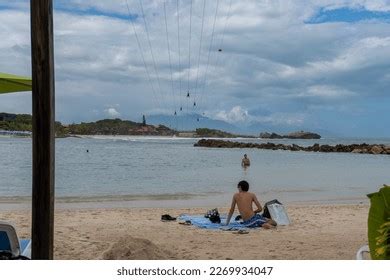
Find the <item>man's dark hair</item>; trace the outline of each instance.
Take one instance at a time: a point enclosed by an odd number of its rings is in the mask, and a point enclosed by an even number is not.
[[[241,189],[242,191],[247,192],[249,189],[249,183],[247,181],[243,180],[244,181],[240,181],[238,184],[238,185]]]

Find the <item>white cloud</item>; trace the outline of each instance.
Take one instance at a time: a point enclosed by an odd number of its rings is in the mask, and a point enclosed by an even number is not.
[[[230,1],[220,1],[220,7],[204,95],[199,103],[199,111],[213,112],[216,118],[233,123],[253,122],[302,124],[307,120],[305,108],[311,108],[325,100],[329,106],[344,101],[352,102],[370,96],[379,98],[390,93],[390,35],[389,22],[328,23],[309,25],[303,23],[318,12],[320,8],[333,9],[342,7],[363,8],[373,11],[390,11],[390,2],[385,0],[287,0],[244,0],[234,2],[224,38],[223,53],[216,52],[220,44]],[[202,89],[195,90],[200,34],[202,0],[194,0],[191,69],[188,71],[189,13],[188,1],[181,1],[181,69],[179,65],[175,1],[168,1],[167,9],[174,85],[174,94],[172,94],[162,1],[149,0],[143,1],[158,74],[160,79],[158,83],[142,19],[138,18],[135,23],[152,83],[149,83],[131,23],[120,18],[110,17],[110,13],[126,15],[127,11],[125,1],[70,0],[55,2],[61,9],[55,11],[55,46],[57,110],[61,120],[78,121],[97,117],[94,108],[109,108],[105,111],[99,110],[100,114],[119,114],[117,106],[107,107],[106,104],[118,103],[127,110],[120,115],[124,118],[137,118],[145,112],[172,113],[181,103],[185,105],[188,73],[190,73],[190,91],[195,93],[193,99],[201,96]],[[13,8],[0,10],[0,37],[5,39],[0,42],[0,71],[26,75],[30,75],[30,42],[28,1],[11,1]],[[205,28],[201,52],[199,86],[203,85],[216,1],[207,1]],[[250,115],[259,104],[268,108],[270,114],[259,116]],[[9,109],[16,102],[3,98],[0,104],[0,111]],[[129,1],[132,15],[140,15],[140,9],[138,1]],[[88,14],[88,11],[99,11],[108,16]],[[71,13],[72,9],[78,9],[85,13]],[[178,92],[180,79],[182,83],[182,91]]]
[[[231,123],[235,123],[244,122],[248,121],[249,115],[247,110],[245,110],[239,106],[235,106],[229,111],[228,112],[224,110],[220,111],[215,114],[215,118]]]
[[[110,116],[111,117],[115,118],[120,116],[120,113],[114,108],[109,108],[104,110],[106,114]]]
[[[388,64],[387,60],[390,53],[390,37],[385,37],[381,38],[377,37],[367,37],[353,42],[352,45],[345,49],[336,57],[329,61],[309,62],[307,72],[314,73],[322,73],[334,71],[351,71],[366,68],[377,65]]]
[[[345,89],[327,85],[314,85],[316,86],[312,86],[308,87],[306,91],[298,94],[297,93],[297,97],[316,97],[328,99],[339,99],[348,97],[352,97],[356,95],[354,92]]]
[[[277,126],[278,125],[288,125],[299,126],[303,124],[305,120],[306,116],[304,113],[297,113],[277,112],[265,115],[254,115],[250,114],[248,110],[243,108],[240,106],[235,106],[229,111],[224,110],[211,114],[214,118],[233,124],[243,125],[247,126],[255,124],[264,124]]]
[[[271,124],[275,126],[282,125],[299,126],[303,125],[306,119],[306,114],[304,113],[282,113],[278,112],[265,117],[259,117],[257,118],[258,122],[267,124]]]

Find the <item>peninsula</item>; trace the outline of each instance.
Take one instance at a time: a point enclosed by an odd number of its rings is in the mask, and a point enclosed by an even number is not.
[[[147,124],[144,116],[143,118],[143,122],[139,123],[128,120],[122,120],[118,118],[114,119],[105,119],[94,122],[82,122],[78,124],[72,124],[66,125],[59,122],[55,122],[56,137],[68,137],[80,135],[120,135],[143,136],[176,136],[186,138],[192,137],[195,138],[235,138],[239,137],[246,138],[251,138],[251,136],[238,135],[215,129],[203,128],[198,128],[194,131],[189,131],[183,132],[172,129],[164,125],[155,125]],[[32,129],[32,116],[27,114],[18,114],[0,113],[0,134],[9,135],[9,134],[18,135],[30,136]]]
[[[176,131],[169,128],[163,125],[151,125],[144,123],[139,123],[131,121],[118,119],[105,119],[94,122],[65,125],[60,122],[55,122],[56,137],[65,137],[75,135],[123,135],[170,136],[175,135]],[[27,114],[16,114],[0,113],[0,131],[6,131],[20,132],[18,131],[28,132],[32,132],[32,116]]]

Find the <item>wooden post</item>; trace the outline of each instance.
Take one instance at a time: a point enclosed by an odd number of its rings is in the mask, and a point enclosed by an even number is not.
[[[55,138],[54,124],[55,116],[55,106],[54,98],[55,94],[54,83],[54,62],[53,39],[53,11],[52,0],[30,0],[31,14],[31,41],[32,75],[32,104],[33,126],[33,134],[32,201],[32,259],[53,259],[54,221],[54,182],[55,150],[54,146]]]

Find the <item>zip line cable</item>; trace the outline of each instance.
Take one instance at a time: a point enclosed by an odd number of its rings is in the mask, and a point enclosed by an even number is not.
[[[229,6],[223,30],[221,37],[220,43],[218,49],[218,53],[217,53],[215,62],[214,67],[215,71],[213,72],[216,72],[220,63],[220,53],[222,52],[222,48],[224,41],[225,36],[228,23],[229,19],[230,19],[231,13],[232,4],[233,0],[230,0]],[[204,91],[207,86],[208,85],[204,84]],[[207,98],[207,96],[203,97],[206,98]],[[206,102],[207,101],[203,102],[206,103]]]
[[[188,69],[188,82],[187,87],[189,93],[190,91],[190,79],[191,61],[191,50],[192,28],[192,10],[193,0],[191,0],[190,3],[190,19],[189,36],[189,52]]]
[[[147,24],[143,6],[142,1],[143,0],[139,0],[139,3],[141,8],[142,16],[148,41],[151,53],[151,55],[155,72],[157,80],[158,86],[159,91],[161,96],[162,96],[162,100],[166,102],[164,94],[162,93],[160,79],[157,68],[156,63],[156,62],[152,46],[150,38],[149,31]],[[168,108],[167,104],[166,103],[166,108]]]
[[[179,74],[179,93],[180,107],[180,111],[182,111],[182,87],[181,70],[181,53],[180,34],[180,12],[179,1],[181,0],[177,0],[177,18],[178,36],[178,58],[179,66],[178,64]]]
[[[231,12],[232,4],[233,0],[230,0],[230,2],[227,15],[226,18],[224,27],[221,40],[220,45],[219,51],[220,50],[221,50],[223,45],[226,31],[228,23],[229,20],[231,16]]]
[[[231,9],[233,0],[230,0],[230,2],[227,15],[226,18],[224,27],[221,38],[220,44],[218,50],[220,52],[222,52],[222,48],[224,41],[226,31],[229,19],[231,15]],[[216,71],[217,70],[219,63],[220,59],[220,55],[217,55],[217,56],[214,68],[215,67]]]
[[[194,99],[194,103],[197,94],[199,79],[199,72],[200,68],[201,54],[203,39],[204,26],[205,14],[206,0],[203,1],[202,21],[201,28],[200,41],[198,57],[197,66],[197,70],[195,87],[193,95]]]
[[[207,62],[206,67],[203,84],[203,88],[200,93],[200,104],[203,105],[202,100],[203,102],[203,97],[205,93],[205,91],[207,80],[208,71],[210,63],[210,59],[211,53],[213,46],[215,32],[215,28],[218,14],[219,5],[220,1],[218,0],[217,0],[216,9],[214,19],[211,36],[210,44],[208,54]],[[200,107],[197,108],[200,109]]]
[[[142,59],[143,65],[157,105],[161,109],[165,108],[170,111],[173,107],[174,117],[171,121],[176,123],[177,131],[179,127],[178,115],[184,113],[183,101],[186,100],[186,114],[189,120],[189,104],[193,112],[201,114],[201,110],[206,101],[206,89],[211,78],[211,68],[213,67],[217,70],[221,62],[220,54],[223,46],[228,23],[231,16],[232,4],[233,0],[229,0],[229,6],[220,41],[216,37],[216,28],[221,4],[220,0],[216,0],[215,13],[210,16],[210,24],[212,21],[212,26],[209,45],[205,55],[202,55],[203,46],[205,44],[206,10],[213,7],[213,3],[210,7],[206,6],[206,0],[203,0],[202,8],[201,13],[201,23],[198,54],[198,57],[191,52],[194,51],[193,40],[194,1],[190,0],[189,4],[189,24],[188,47],[187,92],[182,92],[183,88],[183,71],[186,67],[182,64],[182,40],[181,35],[182,23],[181,14],[182,10],[180,0],[176,0],[178,64],[177,71],[178,77],[174,79],[174,67],[172,58],[172,47],[169,34],[168,13],[169,0],[164,0],[163,5],[168,57],[169,62],[172,103],[170,101],[169,92],[164,93],[162,89],[163,84],[165,88],[165,78],[162,84],[151,39],[151,35],[145,13],[144,5],[141,0],[138,0],[141,12],[148,47],[149,47],[152,63],[149,67],[145,55],[149,50],[145,49],[140,40],[139,31],[131,14],[128,0],[125,0],[129,17]],[[191,69],[196,70],[196,75],[195,84],[191,83]],[[216,58],[211,58],[214,47],[219,46]],[[204,70],[201,70],[201,63],[203,57],[207,58]],[[179,89],[176,88],[177,82]],[[197,120],[199,123],[199,116]]]
[[[172,69],[171,54],[169,38],[168,27],[167,19],[166,4],[167,1],[164,1],[164,14],[165,24],[167,43],[168,51],[169,63],[171,80],[172,94],[174,109],[174,113],[175,111],[174,117],[176,121],[176,129],[178,129],[177,114],[176,100],[174,92],[173,73]]]
[[[189,103],[191,99],[190,86],[190,80],[191,62],[191,51],[192,27],[192,8],[193,0],[190,0],[190,13],[189,36],[189,42],[188,61],[188,72],[187,91],[187,117],[188,115],[189,107]]]
[[[148,80],[152,89],[154,99],[158,107],[161,107],[161,105],[157,97],[157,94],[152,81],[146,62],[143,52],[142,46],[140,42],[139,37],[137,33],[135,25],[131,17],[131,14],[130,9],[128,4],[128,0],[125,0],[129,17],[129,20],[131,23],[133,30],[139,49],[144,66],[146,74],[147,74]]]

